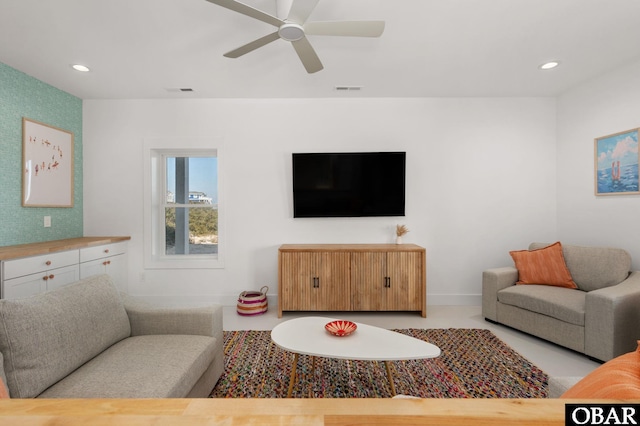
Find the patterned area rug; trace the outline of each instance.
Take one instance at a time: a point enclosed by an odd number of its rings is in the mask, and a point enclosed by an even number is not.
[[[547,396],[547,375],[499,339],[490,330],[478,329],[401,329],[396,331],[434,344],[442,350],[440,358],[392,362],[396,393],[428,398],[543,398]],[[214,398],[241,397],[277,398],[286,397],[293,355],[279,348],[271,342],[270,331],[225,331],[225,371],[210,395]],[[293,397],[336,398],[390,398],[391,394],[384,364],[372,361],[354,361],[323,358],[317,358],[312,376],[312,358],[301,354],[298,365],[299,378],[293,390]]]

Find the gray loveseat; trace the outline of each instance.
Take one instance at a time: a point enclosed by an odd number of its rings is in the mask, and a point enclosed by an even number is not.
[[[640,337],[640,272],[630,272],[631,259],[627,251],[616,248],[562,245],[563,253],[568,270],[579,289],[572,289],[543,285],[514,285],[518,279],[518,271],[514,266],[484,270],[482,280],[482,313],[486,320],[503,324],[577,351],[598,360],[607,361],[619,355],[634,350]],[[543,248],[549,244],[531,243],[529,250]]]
[[[7,385],[12,398],[158,398],[207,397],[224,369],[223,351],[222,310],[220,306],[201,308],[153,308],[120,294],[107,274],[84,279],[44,294],[17,300],[0,300],[0,368],[0,374]]]

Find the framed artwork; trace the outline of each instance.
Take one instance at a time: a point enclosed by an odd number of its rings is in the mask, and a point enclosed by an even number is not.
[[[640,194],[638,168],[639,161],[638,140],[639,128],[634,129],[595,139],[595,195]]]
[[[28,119],[23,117],[23,138],[22,207],[73,207],[74,201],[74,136],[71,132]]]

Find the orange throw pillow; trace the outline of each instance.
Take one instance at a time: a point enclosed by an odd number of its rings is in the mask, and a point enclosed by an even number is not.
[[[576,289],[577,285],[572,279],[571,275],[566,265],[562,251],[561,242],[557,242],[541,249],[531,250],[511,251],[510,254],[513,259],[519,274],[519,278],[516,284],[537,284],[557,286],[562,287]]]
[[[9,398],[10,397],[7,389],[1,377],[0,379],[0,399],[7,398]]]
[[[563,394],[561,398],[615,399],[640,399],[640,341],[638,341],[638,347],[635,352],[628,353],[615,358],[603,364],[591,372]]]

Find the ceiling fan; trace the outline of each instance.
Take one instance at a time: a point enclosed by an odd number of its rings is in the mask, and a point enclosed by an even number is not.
[[[210,2],[277,27],[276,31],[224,54],[225,57],[237,58],[276,40],[281,39],[291,42],[296,52],[308,73],[314,73],[322,70],[323,66],[318,56],[308,40],[307,35],[351,36],[358,37],[380,37],[384,30],[385,21],[324,21],[306,22],[320,0],[293,0],[287,19],[282,19],[234,0],[206,0]]]

